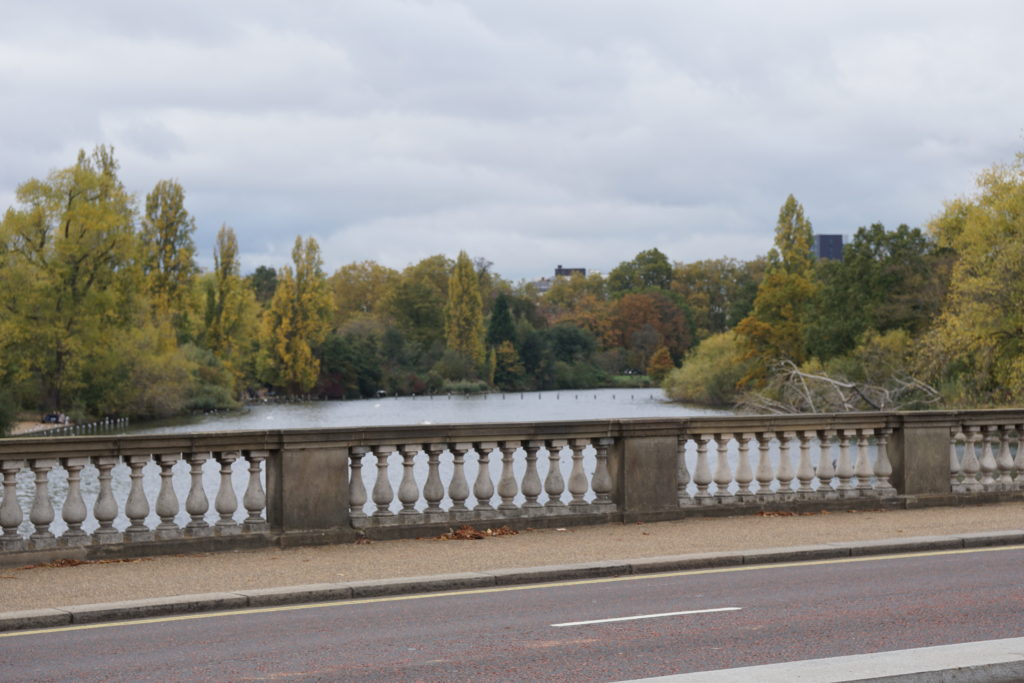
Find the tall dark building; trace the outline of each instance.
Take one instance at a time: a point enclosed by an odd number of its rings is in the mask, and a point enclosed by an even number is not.
[[[828,259],[841,261],[843,257],[843,236],[840,234],[814,235],[814,242],[813,251],[816,258],[821,259]]]

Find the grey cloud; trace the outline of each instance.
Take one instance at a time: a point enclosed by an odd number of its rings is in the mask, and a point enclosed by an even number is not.
[[[367,257],[397,268],[434,253],[466,250],[494,261],[497,272],[514,279],[544,275],[559,261],[604,270],[655,245],[676,260],[757,255],[769,247],[778,207],[792,191],[820,231],[847,233],[874,221],[920,225],[941,209],[941,200],[969,191],[977,171],[1020,150],[1024,91],[1019,69],[1024,6],[1014,2],[877,2],[681,3],[670,0],[364,1],[340,3],[185,2],[161,7],[129,2],[52,3],[6,7],[0,25],[0,87],[18,106],[0,108],[0,201],[12,202],[15,184],[73,161],[75,150],[102,142],[116,145],[125,182],[142,197],[160,177],[179,178],[200,226],[196,239],[207,263],[217,228],[225,221],[238,231],[246,267],[283,262],[296,233],[317,235],[330,267]]]

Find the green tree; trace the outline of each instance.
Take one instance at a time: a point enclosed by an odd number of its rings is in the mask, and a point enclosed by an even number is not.
[[[184,207],[184,190],[177,181],[161,179],[147,196],[139,236],[142,247],[142,264],[147,286],[158,314],[169,315],[180,341],[192,337],[190,315],[197,307],[193,298],[195,276],[198,270],[194,260],[195,248],[192,236],[195,230],[195,220]]]
[[[120,333],[133,322],[140,281],[134,264],[139,245],[134,230],[134,202],[117,177],[118,166],[111,149],[100,145],[89,156],[82,150],[73,166],[51,172],[45,180],[32,179],[18,186],[15,197],[22,208],[9,208],[0,225],[0,355],[4,360],[0,378],[15,384],[28,382],[36,387],[43,408],[60,411],[82,384],[84,364],[96,348],[118,342]]]
[[[856,346],[859,338],[869,330],[884,332],[895,329],[904,329],[915,335],[924,331],[941,308],[949,275],[950,250],[941,250],[919,230],[902,225],[893,231],[886,231],[881,223],[859,228],[851,244],[845,247],[843,261],[822,260],[816,266],[816,279],[820,285],[812,302],[807,328],[807,341],[810,354],[824,360],[849,352]]]
[[[631,261],[622,262],[608,275],[608,289],[612,297],[618,298],[630,292],[635,292],[647,289],[668,289],[671,283],[672,275],[672,266],[667,257],[656,248],[638,253]]]
[[[256,270],[245,278],[252,289],[259,304],[264,307],[269,305],[276,288],[277,276],[275,269],[264,265],[259,265]]]
[[[729,257],[684,264],[676,264],[673,271],[671,290],[682,297],[690,308],[694,319],[695,333],[698,340],[733,328],[751,310],[758,285],[763,275],[763,258],[744,263]]]
[[[320,367],[315,351],[328,335],[332,310],[332,299],[322,267],[322,261],[317,242],[311,237],[304,241],[298,236],[292,251],[293,269],[287,265],[279,270],[277,287],[269,309],[264,313],[260,328],[260,352],[258,360],[258,370],[261,380],[292,393],[308,392],[316,384]]]
[[[393,320],[408,341],[411,355],[422,360],[426,364],[432,364],[444,351],[445,325],[444,309],[448,298],[448,282],[452,268],[451,260],[442,255],[434,255],[404,269],[395,283],[386,289],[379,302],[379,310]]]
[[[489,347],[498,347],[503,341],[513,342],[516,337],[516,330],[509,306],[509,297],[501,292],[496,298],[487,329],[486,342]]]
[[[240,274],[237,239],[233,229],[224,224],[218,232],[214,254],[214,270],[211,278],[205,280],[207,304],[205,314],[206,330],[205,339],[206,345],[227,368],[235,379],[234,392],[239,391],[252,371],[258,321],[258,307],[253,290],[246,285]]]
[[[353,318],[378,314],[380,302],[397,283],[400,277],[398,272],[372,261],[364,261],[343,266],[328,279],[333,293],[335,310],[334,325],[338,329]]]
[[[447,349],[461,353],[471,360],[474,366],[482,368],[485,358],[483,308],[477,277],[471,260],[465,252],[460,251],[448,283],[448,297],[445,309],[445,336]]]

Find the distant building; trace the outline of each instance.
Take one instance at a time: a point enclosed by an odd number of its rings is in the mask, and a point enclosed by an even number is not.
[[[842,261],[843,257],[843,236],[840,234],[823,234],[821,235],[814,235],[814,241],[813,252],[816,258]]]
[[[544,277],[534,281],[534,284],[538,293],[542,294],[548,291],[554,283],[557,278],[562,277],[571,277],[577,274],[585,277],[587,272],[585,268],[569,267],[563,267],[560,263],[555,269],[554,276],[550,278]]]
[[[586,268],[563,267],[560,263],[555,270],[555,277],[570,277],[576,274],[586,277]]]

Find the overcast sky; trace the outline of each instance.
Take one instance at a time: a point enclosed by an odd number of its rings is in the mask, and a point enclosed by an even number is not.
[[[755,256],[770,248],[778,209],[790,192],[802,203],[817,232],[849,234],[867,223],[924,225],[952,197],[971,192],[976,172],[1024,149],[1024,2],[866,2],[688,2],[681,0],[379,0],[327,2],[5,2],[0,9],[0,208],[11,206],[18,183],[73,163],[77,150],[103,143],[115,146],[124,182],[141,200],[161,178],[175,178],[185,187],[202,264],[210,264],[215,231],[225,222],[238,232],[244,269],[286,263],[296,234],[318,238],[328,271],[367,258],[398,269],[437,252],[453,256],[461,249],[494,262],[494,270],[512,280],[548,275],[557,264],[607,271],[642,250],[657,246],[674,261]]]

